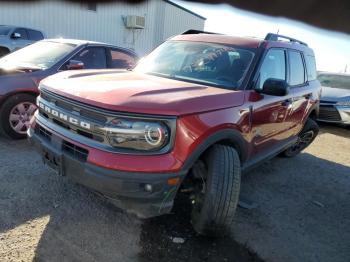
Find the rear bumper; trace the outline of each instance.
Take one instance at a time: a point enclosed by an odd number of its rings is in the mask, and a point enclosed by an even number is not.
[[[43,134],[38,131],[38,124],[34,129],[29,129],[28,133],[30,142],[34,145],[41,155],[44,162],[53,168],[59,173],[68,177],[72,180],[102,194],[111,200],[117,206],[140,217],[144,218],[156,216],[170,212],[173,205],[174,198],[186,172],[168,173],[155,173],[129,172],[104,168],[87,162],[84,158],[84,151],[80,152],[77,148],[67,148],[67,142],[61,137],[50,132],[50,136]],[[175,185],[170,184],[168,179],[178,178],[179,182]],[[117,156],[115,161],[118,161]]]
[[[336,123],[341,124],[350,125],[350,107],[330,105],[322,105],[321,103],[320,108],[320,112],[318,117],[318,121],[326,122],[331,123]]]

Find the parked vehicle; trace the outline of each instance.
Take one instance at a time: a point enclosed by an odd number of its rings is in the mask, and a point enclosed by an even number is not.
[[[46,79],[40,84],[39,108],[28,132],[31,141],[39,150],[45,162],[58,173],[103,194],[120,207],[141,217],[151,217],[171,212],[177,191],[187,192],[193,205],[192,224],[199,234],[220,235],[231,232],[235,212],[239,197],[241,172],[245,172],[265,160],[281,154],[287,157],[295,156],[308,146],[316,137],[319,129],[314,119],[318,111],[320,92],[320,85],[317,77],[313,51],[304,42],[271,33],[263,40],[202,33],[198,31],[191,30],[165,42],[139,63],[133,71],[116,74],[103,74],[99,72],[65,72]]]
[[[325,72],[319,72],[318,78],[322,86],[322,95],[320,105],[320,110],[318,119],[319,121],[349,125],[350,125],[350,75],[346,74],[335,73]]]
[[[9,54],[9,53],[24,47],[33,43],[44,39],[44,35],[41,31],[33,29],[26,28],[13,26],[4,25],[0,25],[0,57]]]
[[[9,137],[17,139],[26,137],[27,128],[36,108],[35,103],[35,99],[38,94],[38,86],[40,81],[46,77],[61,71],[77,69],[104,69],[108,68],[121,69],[125,69],[134,66],[138,58],[136,54],[130,50],[102,43],[77,40],[58,39],[56,40],[43,40],[8,55],[0,59],[0,131]]]

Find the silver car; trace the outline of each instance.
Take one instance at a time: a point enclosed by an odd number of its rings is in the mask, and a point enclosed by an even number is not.
[[[14,26],[0,25],[0,57],[33,43],[40,40],[44,39],[44,36],[42,32],[37,30],[27,28],[19,27]]]
[[[318,79],[322,86],[322,95],[320,104],[320,108],[318,120],[320,121],[336,123],[350,125],[350,75],[348,74],[333,73],[319,72]]]

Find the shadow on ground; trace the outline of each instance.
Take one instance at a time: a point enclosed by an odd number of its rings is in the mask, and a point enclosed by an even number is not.
[[[324,123],[319,122],[318,124],[319,124],[321,130],[320,131],[321,134],[328,133],[334,135],[339,136],[350,139],[350,126],[346,126],[334,124]]]
[[[238,243],[232,239],[213,239],[197,235],[191,226],[190,219],[191,206],[186,196],[180,196],[177,200],[174,209],[174,214],[150,219],[145,221],[142,227],[141,240],[141,261],[177,262],[186,261],[195,262],[206,261],[210,262],[223,261],[262,261],[255,253],[251,251],[245,246]],[[186,241],[182,244],[178,244],[173,242],[172,238],[180,238]]]
[[[182,261],[262,261],[256,255],[248,250],[247,246],[266,261],[347,261],[350,256],[349,244],[350,240],[350,167],[320,158],[306,152],[293,159],[284,159],[276,158],[243,177],[242,192],[244,196],[257,204],[257,208],[251,210],[239,208],[236,216],[234,240],[230,239],[216,240],[197,236],[189,223],[188,211],[189,207],[180,200],[175,209],[175,214],[147,220],[142,223],[137,219],[120,211],[84,188],[73,184],[66,179],[55,175],[41,164],[40,158],[25,141],[16,142],[0,140],[0,261],[14,260],[55,261]],[[174,244],[171,237],[180,237],[186,239],[184,244]],[[48,217],[41,225],[35,221]]]

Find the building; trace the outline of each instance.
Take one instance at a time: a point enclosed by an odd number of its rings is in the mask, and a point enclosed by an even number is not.
[[[125,2],[97,3],[77,3],[66,1],[44,0],[26,2],[9,1],[0,3],[0,24],[12,25],[30,27],[36,29],[42,30],[47,38],[57,38],[59,37],[80,39],[104,42],[134,49],[138,53],[142,55],[150,51],[169,37],[190,29],[204,30],[204,26],[205,18],[186,9],[173,2],[164,0],[153,0],[145,1],[139,4],[129,4]]]

